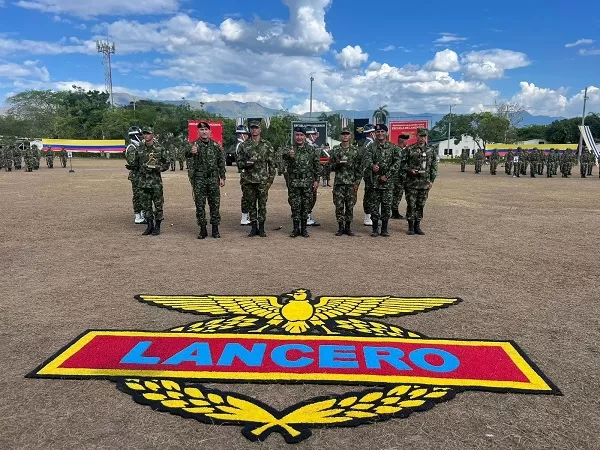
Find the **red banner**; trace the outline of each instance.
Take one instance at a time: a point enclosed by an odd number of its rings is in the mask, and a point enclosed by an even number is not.
[[[407,145],[411,145],[417,143],[417,132],[418,128],[428,128],[429,124],[428,120],[418,120],[414,121],[389,121],[389,139],[393,144],[397,144],[398,140],[398,136],[403,132],[411,135],[407,142]]]
[[[207,121],[210,126],[210,137],[221,145],[221,148],[223,145],[223,122],[217,121]],[[192,142],[198,139],[199,135],[197,125],[202,120],[188,120],[188,141]]]

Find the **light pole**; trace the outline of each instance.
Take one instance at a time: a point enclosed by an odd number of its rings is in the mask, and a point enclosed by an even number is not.
[[[313,84],[314,78],[311,74],[310,81],[310,92],[309,111],[309,118],[312,119],[312,102],[313,88]]]
[[[448,128],[448,132],[447,151],[447,156],[451,155],[450,154],[449,147],[450,147],[451,129],[452,111],[453,106],[456,106],[454,105],[450,105],[449,121]]]
[[[585,125],[586,108],[587,94],[588,87],[586,87],[584,91],[583,113],[582,114],[582,122],[581,126],[584,127]],[[581,163],[582,148],[583,138],[583,133],[584,132],[580,131],[580,135],[578,148],[580,163]]]

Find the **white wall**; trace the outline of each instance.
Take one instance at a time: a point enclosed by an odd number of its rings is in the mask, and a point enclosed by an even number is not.
[[[463,136],[461,141],[456,145],[454,139],[446,140],[440,142],[433,145],[438,145],[438,154],[441,159],[456,157],[460,157],[463,148],[467,148],[471,150],[471,155],[473,155],[475,150],[479,148],[471,136]],[[445,154],[449,148],[452,152],[452,154]]]

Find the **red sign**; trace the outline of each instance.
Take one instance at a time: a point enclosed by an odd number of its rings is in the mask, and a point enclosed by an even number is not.
[[[393,121],[389,122],[389,139],[393,144],[397,144],[398,140],[398,136],[403,132],[408,134],[411,136],[407,141],[407,145],[411,145],[417,143],[417,132],[418,128],[428,128],[429,124],[428,120],[418,120],[414,121]]]
[[[210,126],[210,137],[221,145],[222,148],[223,144],[223,122],[217,121],[207,121]],[[188,120],[188,141],[191,142],[196,141],[199,137],[197,125],[202,120]]]

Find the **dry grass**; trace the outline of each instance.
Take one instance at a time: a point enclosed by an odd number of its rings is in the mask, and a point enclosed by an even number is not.
[[[471,392],[406,419],[359,427],[318,430],[298,448],[394,449],[411,448],[469,449],[473,448],[598,449],[600,365],[599,283],[596,237],[600,225],[599,178],[514,179],[499,175],[460,173],[458,166],[443,166],[427,206],[423,237],[407,237],[405,221],[392,221],[390,239],[370,238],[360,222],[361,208],[357,206],[355,226],[362,236],[335,238],[336,227],[330,189],[320,191],[316,214],[322,225],[307,239],[287,237],[291,225],[283,180],[278,178],[269,196],[268,239],[246,238],[247,228],[238,226],[240,193],[237,173],[231,170],[222,198],[222,239],[197,240],[192,198],[186,172],[165,172],[165,228],[160,237],[141,237],[143,226],[132,223],[130,186],[121,160],[75,160],[75,174],[59,168],[31,173],[0,173],[0,299],[0,371],[4,378],[0,416],[0,448],[62,448],[152,448],[275,449],[285,445],[279,435],[272,435],[264,444],[252,444],[240,435],[239,427],[209,426],[139,406],[107,381],[24,380],[23,376],[86,328],[161,330],[194,321],[194,317],[144,305],[134,300],[135,293],[217,293],[281,293],[295,287],[309,287],[315,295],[360,295],[461,296],[465,302],[448,309],[388,321],[433,337],[514,339],[564,393],[563,397]],[[347,390],[341,387],[240,385],[234,390],[257,397],[280,408],[312,396]]]

